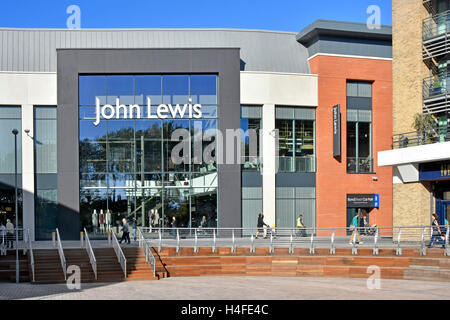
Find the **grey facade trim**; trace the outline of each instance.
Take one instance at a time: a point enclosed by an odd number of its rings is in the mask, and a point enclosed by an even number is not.
[[[262,189],[262,174],[259,172],[244,172],[246,171],[242,172],[242,187],[261,187]]]
[[[315,37],[326,35],[331,36],[359,38],[372,39],[390,41],[392,40],[392,27],[390,26],[382,25],[380,29],[369,29],[365,23],[348,22],[328,20],[318,19],[298,33],[296,37],[297,41],[307,46]]]
[[[240,129],[240,52],[238,48],[211,49],[132,49],[128,50],[102,49],[78,49],[57,50],[58,126],[58,175],[57,179],[58,191],[58,226],[62,237],[66,239],[77,239],[79,235],[80,224],[79,209],[79,181],[78,78],[79,74],[140,74],[163,73],[211,73],[218,74],[218,97],[219,101],[218,122],[219,129],[223,132],[227,129]],[[219,227],[241,227],[241,173],[239,164],[218,164],[218,213]],[[225,149],[222,158],[226,159]]]
[[[316,173],[276,173],[276,187],[316,187]]]
[[[0,190],[5,189],[14,189],[15,187],[15,174],[0,174]],[[18,189],[22,188],[22,174],[20,173],[18,173],[17,178]]]
[[[309,58],[319,53],[330,54],[347,55],[364,56],[384,58],[392,58],[392,27],[388,26],[383,26],[379,29],[369,30],[366,24],[323,20],[317,20],[299,33],[296,37],[297,41],[308,48]]]

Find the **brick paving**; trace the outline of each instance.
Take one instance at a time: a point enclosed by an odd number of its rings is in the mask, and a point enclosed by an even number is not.
[[[437,282],[394,280],[381,280],[381,289],[368,290],[366,279],[307,278],[294,277],[181,277],[164,279],[157,281],[144,281],[101,284],[81,284],[81,290],[69,290],[66,285],[58,284],[41,285],[5,283],[0,283],[0,299],[63,300],[97,300],[101,299],[112,300],[209,300],[303,300],[332,299],[346,300],[365,299],[375,300],[382,299],[405,299],[409,300],[450,299],[447,295],[437,294],[432,294],[438,292],[450,292],[450,282]]]

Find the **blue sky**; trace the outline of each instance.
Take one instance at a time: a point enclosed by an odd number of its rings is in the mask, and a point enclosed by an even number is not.
[[[66,28],[66,21],[69,16],[66,12],[66,8],[71,5],[78,5],[81,10],[81,28],[224,28],[261,29],[287,31],[298,31],[317,19],[343,20],[357,22],[366,22],[368,15],[366,11],[369,5],[378,5],[381,10],[381,23],[385,25],[392,25],[392,5],[391,0],[108,0],[0,0],[0,27],[21,28]]]

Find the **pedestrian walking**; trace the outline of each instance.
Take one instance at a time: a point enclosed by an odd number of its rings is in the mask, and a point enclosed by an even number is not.
[[[353,216],[352,222],[350,226],[350,230],[353,230],[349,243],[349,244],[353,244],[353,239],[356,239],[356,243],[360,244],[364,244],[363,243],[360,239],[358,228],[358,222],[359,214],[360,213],[356,212],[354,218]]]
[[[432,216],[432,221],[431,225],[432,229],[432,235],[428,247],[431,247],[436,241],[438,244],[441,243],[443,239],[445,244],[445,237],[443,234],[439,225],[438,219],[438,215],[435,213],[433,213]],[[444,243],[443,246],[444,247],[445,247]]]
[[[298,236],[302,237],[306,237],[306,227],[303,221],[303,216],[304,215],[300,214],[297,219],[297,224],[296,224],[298,232]]]
[[[129,227],[129,225],[127,219],[123,218],[122,223],[123,221],[122,232],[122,237],[120,241],[119,240],[120,245],[124,240],[130,244]]]
[[[6,228],[6,244],[7,248],[13,248],[14,234],[14,226],[11,222],[10,219],[7,219]]]
[[[259,233],[261,233],[263,234],[263,238],[266,238],[266,235],[264,230],[264,226],[271,227],[264,222],[264,217],[263,213],[261,213],[258,215],[257,226],[257,230],[255,238],[258,239]]]

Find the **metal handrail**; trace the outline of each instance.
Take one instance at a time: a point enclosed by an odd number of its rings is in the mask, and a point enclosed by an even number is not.
[[[141,247],[144,252],[146,260],[150,266],[154,276],[156,276],[156,259],[152,252],[152,248],[147,239],[146,240],[142,233],[139,226],[137,229],[139,246]]]
[[[30,258],[30,262],[32,273],[32,282],[35,282],[35,271],[34,256],[33,251],[31,238],[30,234],[30,231],[31,230],[27,229],[27,237],[29,254]]]
[[[97,274],[97,263],[92,246],[91,245],[90,241],[86,228],[84,228],[85,240],[85,247],[89,257],[90,263],[92,267],[96,281],[98,279]]]
[[[312,255],[316,249],[329,248],[332,255],[336,248],[351,248],[353,254],[358,254],[359,249],[363,247],[373,249],[373,254],[377,256],[380,248],[391,248],[401,256],[403,248],[423,248],[426,241],[431,240],[429,231],[432,226],[378,227],[371,227],[357,227],[358,232],[361,242],[356,241],[357,234],[349,235],[354,231],[346,227],[312,228],[302,228],[301,236],[298,236],[298,228],[294,227],[288,228],[272,228],[266,232],[271,232],[270,237],[266,235],[265,239],[256,240],[255,235],[258,228],[202,228],[201,235],[196,228],[177,228],[178,237],[174,239],[173,235],[174,229],[166,227],[149,229],[141,226],[141,232],[144,238],[158,245],[160,251],[163,246],[170,247],[191,247],[195,248],[204,247],[209,247],[216,253],[218,247],[230,247],[234,253],[237,247],[248,247],[251,252],[255,252],[255,247],[267,247],[271,253],[277,247],[289,247],[289,253],[294,254],[294,248],[309,248]],[[426,229],[426,234],[422,232]]]
[[[58,228],[56,228],[56,238],[58,249],[59,257],[60,255],[61,265],[63,270],[64,276],[64,280],[67,280],[67,266],[66,259],[64,253],[60,236]]]
[[[127,263],[126,258],[120,246],[116,236],[114,230],[111,230],[112,240],[112,245],[122,269],[123,269],[125,279],[126,277],[127,279]]]

